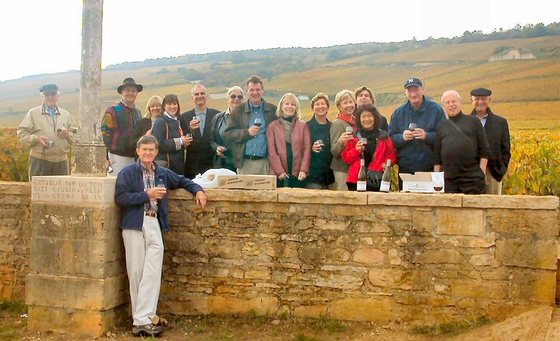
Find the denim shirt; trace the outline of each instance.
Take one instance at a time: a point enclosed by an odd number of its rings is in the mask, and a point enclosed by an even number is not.
[[[250,114],[249,123],[249,127],[253,125],[256,118],[260,118],[262,123],[261,127],[257,135],[252,138],[246,142],[245,151],[245,156],[251,156],[266,157],[267,155],[266,127],[268,122],[265,121],[264,114],[264,102],[262,99],[260,106],[254,106],[249,101]]]

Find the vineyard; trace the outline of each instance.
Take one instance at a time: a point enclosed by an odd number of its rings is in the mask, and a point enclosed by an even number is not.
[[[512,156],[508,171],[503,183],[503,191],[507,194],[540,195],[553,195],[560,196],[560,146],[560,130],[515,130],[511,131],[512,139]],[[28,177],[27,161],[29,149],[18,142],[14,128],[0,128],[0,142],[4,147],[0,152],[0,181],[27,181]]]

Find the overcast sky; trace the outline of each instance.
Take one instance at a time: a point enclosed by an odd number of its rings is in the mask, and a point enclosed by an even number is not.
[[[311,47],[363,42],[386,42],[418,39],[459,36],[465,31],[482,30],[485,34],[500,28],[507,29],[520,25],[560,21],[558,4],[552,0],[533,0],[525,4],[509,0],[471,0],[467,1],[421,0],[381,1],[367,0],[337,1],[325,0],[239,1],[212,0],[196,1],[174,0],[104,0],[103,66],[123,62],[196,53],[280,47]],[[48,73],[79,69],[81,36],[81,0],[10,0],[1,2],[0,29],[2,52],[0,67],[0,81],[41,73]]]

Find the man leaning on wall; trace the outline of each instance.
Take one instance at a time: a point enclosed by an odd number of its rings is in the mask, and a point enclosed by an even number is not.
[[[164,331],[157,313],[157,306],[161,284],[164,247],[162,232],[168,231],[168,211],[167,190],[182,188],[193,194],[198,205],[204,209],[207,200],[202,188],[190,180],[166,168],[157,165],[154,161],[158,151],[158,143],[156,137],[149,135],[144,135],[138,140],[136,150],[138,161],[122,169],[117,176],[115,194],[115,201],[121,210],[121,224],[130,294],[133,321],[132,334],[136,336],[158,336]]]
[[[42,97],[42,104],[29,110],[17,129],[17,135],[20,141],[26,143],[31,147],[29,159],[29,179],[31,180],[33,176],[48,175],[69,175],[68,154],[69,148],[76,140],[78,127],[76,125],[73,116],[66,110],[57,105],[60,94],[58,86],[52,83],[44,84],[40,89]]]

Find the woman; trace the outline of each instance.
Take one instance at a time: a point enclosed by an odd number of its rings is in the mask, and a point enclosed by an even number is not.
[[[130,139],[131,148],[136,148],[136,143],[140,137],[147,134],[151,134],[151,132],[153,125],[157,119],[157,118],[161,116],[162,106],[162,98],[159,96],[152,96],[148,101],[145,111],[144,117],[136,122],[136,124]]]
[[[344,149],[348,141],[352,139],[356,128],[353,114],[356,108],[354,93],[349,90],[343,90],[335,95],[335,104],[339,111],[336,118],[331,125],[329,133],[331,144],[331,152],[333,156],[331,163],[331,168],[333,171],[335,179],[335,189],[341,191],[348,191],[346,181],[348,170],[348,165],[341,157],[341,153]]]
[[[215,168],[226,168],[236,172],[236,168],[233,163],[233,156],[227,141],[224,136],[224,134],[229,118],[230,113],[238,106],[242,103],[244,97],[244,93],[242,88],[238,86],[234,86],[228,90],[227,97],[228,95],[228,107],[225,111],[218,114],[212,119],[211,144],[212,148],[215,152],[213,166]]]
[[[173,94],[168,94],[163,98],[162,107],[164,111],[162,116],[157,119],[153,126],[152,133],[158,141],[159,145],[159,152],[156,158],[156,162],[160,165],[164,166],[172,170],[178,174],[184,175],[184,150],[193,140],[192,136],[184,136],[178,118],[180,111],[180,107],[177,96]]]
[[[355,115],[357,130],[357,136],[348,141],[344,149],[341,154],[342,158],[349,166],[348,175],[346,181],[349,190],[356,191],[358,174],[361,166],[360,160],[363,154],[367,170],[382,172],[388,159],[390,159],[392,165],[396,164],[396,152],[393,144],[386,131],[381,128],[383,122],[380,118],[381,116],[375,107],[370,104],[365,104],[357,108]],[[371,188],[368,183],[367,191],[379,191],[379,188]]]
[[[278,187],[305,187],[304,181],[309,173],[311,148],[309,130],[306,124],[299,119],[301,115],[299,102],[296,96],[291,93],[283,95],[277,107],[276,114],[279,119],[274,121],[269,124],[266,130],[270,168],[271,174],[277,175],[278,181]]]
[[[307,123],[310,132],[311,142],[313,143],[312,148],[310,167],[310,171],[307,180],[307,188],[314,189],[328,189],[330,185],[334,182],[334,174],[330,167],[332,158],[329,131],[332,123],[327,118],[328,111],[330,105],[328,97],[322,93],[318,93],[311,99],[311,107],[313,112],[313,116]]]
[[[371,89],[365,86],[360,86],[355,91],[355,96],[358,108],[362,105],[367,104],[375,105],[375,97]],[[388,130],[388,124],[387,119],[383,116],[379,114],[380,123],[378,123],[378,127],[383,130]]]

